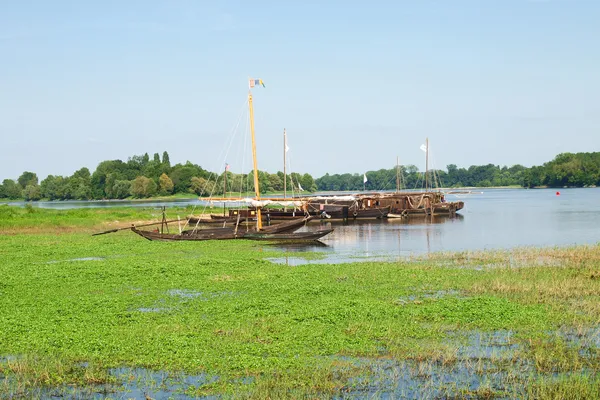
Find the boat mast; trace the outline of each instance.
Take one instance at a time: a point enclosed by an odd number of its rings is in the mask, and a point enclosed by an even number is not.
[[[427,192],[428,188],[428,165],[429,151],[428,138],[426,138],[426,162],[425,181],[425,189]]]
[[[252,147],[253,164],[254,172],[254,185],[255,189],[256,199],[258,202],[260,199],[260,195],[258,175],[257,160],[256,153],[255,132],[254,125],[253,106],[251,90],[249,90],[248,96],[248,100],[250,120]],[[262,229],[262,222],[261,209],[259,205],[256,208],[257,216],[257,228],[258,230]]]
[[[396,193],[400,192],[399,191],[400,182],[399,173],[399,158],[397,155],[396,177]]]
[[[224,193],[223,197],[226,198],[227,196],[227,165],[226,163],[224,174]],[[224,202],[223,207],[223,216],[225,216],[226,212],[226,202]]]
[[[283,136],[284,140],[283,142],[284,146],[283,151],[283,161],[284,167],[283,165],[284,183],[284,199],[288,198],[287,197],[287,186],[286,165],[286,153],[287,149],[286,132],[285,128],[284,127]]]

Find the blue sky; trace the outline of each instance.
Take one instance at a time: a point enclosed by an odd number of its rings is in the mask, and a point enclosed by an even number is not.
[[[93,170],[102,159],[127,159],[130,155],[168,151],[172,163],[190,161],[215,171],[228,162],[235,173],[251,168],[243,137],[246,131],[245,113],[235,136],[231,136],[247,96],[247,77],[263,78],[267,88],[254,89],[259,168],[274,172],[282,169],[282,129],[287,128],[292,170],[314,174],[356,172],[392,167],[398,155],[402,164],[425,164],[419,147],[429,136],[434,167],[443,168],[450,163],[466,167],[473,164],[539,165],[561,152],[600,151],[600,1],[573,0],[371,1],[205,1],[35,1],[1,1],[0,6],[0,130],[1,140],[0,179],[17,177],[26,169],[37,173],[42,179],[48,174],[69,175],[84,165]]]

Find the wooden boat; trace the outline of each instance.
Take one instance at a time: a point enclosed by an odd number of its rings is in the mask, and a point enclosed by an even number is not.
[[[185,231],[180,234],[162,233],[155,231],[150,231],[140,230],[133,226],[130,229],[135,233],[143,237],[148,240],[155,241],[193,241],[212,240],[235,239],[243,237],[246,232],[239,231],[229,228],[222,228],[194,230]]]
[[[446,202],[434,203],[429,207],[425,207],[410,209],[403,209],[401,215],[411,217],[409,216],[430,215],[444,215],[451,216],[455,215],[457,211],[461,210],[464,206],[464,201],[458,201],[456,202]]]
[[[326,211],[326,214],[330,216],[332,220],[333,219],[374,219],[372,218],[380,219],[385,217],[389,214],[390,208],[389,206],[387,207],[378,207],[367,209],[348,209],[348,213],[346,217],[343,209],[335,211]],[[325,216],[325,218],[330,219]]]
[[[402,218],[414,216],[433,215],[443,215],[452,216],[464,207],[464,202],[460,201],[452,202],[446,202],[443,192],[432,191],[427,192],[408,192],[390,193],[370,194],[362,195],[363,202],[368,199],[382,206],[391,208],[386,218]]]
[[[267,226],[263,226],[257,233],[275,233],[290,232],[298,229],[303,226],[315,217],[313,216],[307,216],[300,219],[296,219]]]
[[[258,173],[256,161],[256,152],[252,96],[249,89],[248,100],[254,169],[254,185],[256,196],[255,201],[259,204],[255,210],[256,227],[248,230],[239,227],[228,227],[204,229],[190,229],[176,234],[164,233],[163,226],[166,227],[166,218],[163,211],[163,219],[160,230],[152,231],[139,230],[134,225],[130,228],[133,232],[149,240],[169,241],[188,240],[194,241],[209,240],[237,239],[247,237],[256,240],[274,240],[297,241],[315,240],[331,232],[331,230],[327,231],[294,233],[293,231],[306,224],[313,216],[306,217],[263,227],[261,213],[262,205],[260,199]],[[211,216],[210,221],[217,221],[212,223],[227,223],[233,220],[231,216]],[[194,219],[189,218],[188,223],[194,224],[205,222],[208,218]],[[250,80],[250,88],[254,87],[257,82],[263,83],[261,80]],[[236,222],[241,219],[239,214],[234,216]]]
[[[326,230],[321,230],[309,232],[281,233],[255,233],[253,232],[245,234],[243,238],[253,240],[277,241],[279,242],[283,241],[288,242],[316,241],[334,231],[334,229],[324,229]]]
[[[378,219],[386,217],[390,210],[390,206],[380,207],[373,202],[373,207],[370,202],[359,201],[357,202],[348,202],[348,204],[341,203],[339,204],[326,204],[313,202],[308,204],[309,209],[311,213],[317,213],[320,218],[325,219],[342,219],[346,220],[351,219],[371,219],[376,218]]]
[[[176,234],[160,232],[159,230],[153,231],[139,230],[134,226],[130,227],[133,232],[149,240],[169,241],[176,240],[197,240],[234,239],[246,237],[244,236],[248,234],[265,235],[279,234],[284,232],[292,232],[303,226],[314,217],[310,216],[304,218],[280,223],[268,226],[263,226],[259,232],[254,226],[247,231],[242,228],[235,229],[235,227],[214,228],[200,229],[189,229]],[[289,233],[286,235],[292,235]]]

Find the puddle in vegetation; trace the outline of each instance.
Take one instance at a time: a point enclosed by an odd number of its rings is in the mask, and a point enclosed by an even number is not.
[[[169,398],[186,399],[198,398],[193,392],[218,380],[218,377],[204,374],[196,375],[189,375],[181,373],[156,372],[142,368],[114,368],[108,370],[108,374],[115,383],[110,383],[87,386],[82,388],[70,386],[35,388],[24,390],[14,379],[8,378],[3,389],[3,395],[7,395],[9,399],[13,398],[86,399],[103,399],[107,398],[116,399],[165,399]],[[208,396],[200,398],[209,399],[215,399],[219,396]],[[81,367],[87,368],[84,362]]]
[[[568,343],[574,344],[584,352],[591,351],[600,351],[600,325],[593,327],[583,327],[578,329],[570,328],[566,329],[566,328],[561,329],[554,334],[563,340]]]
[[[182,298],[191,299],[203,296],[202,292],[195,291],[182,289],[172,289],[167,291],[167,294],[171,296],[181,297]]]
[[[446,343],[449,347],[439,355],[421,360],[412,359],[402,360],[355,357],[340,357],[336,359],[352,368],[357,368],[364,372],[359,376],[350,380],[342,395],[335,398],[473,398],[488,397],[492,393],[509,396],[516,394],[520,397],[525,394],[528,379],[556,380],[566,376],[593,377],[596,371],[591,368],[586,368],[574,371],[541,373],[537,370],[534,361],[523,357],[520,352],[525,346],[514,339],[514,331],[497,331],[489,333],[478,332],[451,334]],[[592,341],[598,331],[597,327],[582,335],[588,343]],[[578,343],[569,341],[572,346]]]
[[[167,308],[150,307],[146,308],[142,307],[137,309],[138,311],[146,313],[156,313],[169,311],[169,309]]]
[[[403,258],[382,255],[376,256],[377,255],[367,256],[336,256],[335,253],[314,259],[292,256],[288,256],[272,258],[266,258],[266,260],[276,264],[280,264],[290,266],[294,266],[314,264],[338,264],[362,262],[391,262],[404,261],[408,260],[410,256],[402,257]]]
[[[411,295],[398,298],[394,303],[398,305],[403,305],[411,303],[419,302],[430,299],[433,300],[437,300],[446,297],[458,297],[460,294],[460,292],[455,290],[449,289],[451,290],[442,290],[434,292],[429,292]]]
[[[494,393],[496,397],[523,397],[531,380],[543,379],[547,382],[570,376],[593,378],[595,371],[590,368],[561,372],[541,372],[536,369],[536,363],[533,359],[526,357],[529,340],[517,339],[516,332],[508,330],[490,332],[448,332],[441,350],[423,358],[404,359],[339,356],[325,357],[335,365],[333,373],[342,376],[351,376],[337,394],[323,393],[323,397],[330,397],[338,399],[383,398],[482,398]],[[68,386],[29,389],[25,392],[12,376],[5,376],[3,394],[11,398],[25,398],[29,397],[99,399],[109,397],[115,399],[175,398],[179,399],[198,398],[195,393],[200,393],[219,380],[219,376],[208,374],[190,375],[182,373],[157,372],[141,368],[114,368],[107,371],[113,383],[95,385],[79,388]],[[580,348],[593,348],[597,352],[588,352],[585,357],[598,357],[600,325],[589,328],[564,329],[553,332],[550,338],[562,338],[568,345]],[[242,386],[254,383],[254,377],[234,379],[228,383]],[[430,296],[458,295],[452,292],[434,292]],[[0,358],[0,364],[15,361],[14,356]],[[216,394],[205,398],[220,398],[221,394]],[[88,364],[82,362],[81,368],[89,368]]]
[[[231,291],[209,292],[205,292],[183,289],[171,289],[166,291],[167,297],[179,299],[180,303],[178,304],[183,304],[191,300],[207,301],[226,296],[233,296],[237,293]],[[145,313],[155,313],[168,312],[176,309],[177,305],[173,307],[167,307],[167,300],[163,298],[157,301],[153,306],[136,308],[137,311]],[[172,305],[172,301],[168,303]]]
[[[171,289],[167,291],[167,295],[174,297],[178,297],[182,299],[193,299],[197,298],[201,300],[207,301],[211,299],[227,296],[232,296],[237,293],[231,291],[209,292],[204,292],[191,290],[181,289]]]

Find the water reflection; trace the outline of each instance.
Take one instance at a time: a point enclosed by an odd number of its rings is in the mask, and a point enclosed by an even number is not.
[[[280,244],[276,246],[287,253],[289,266],[296,263],[297,253],[303,251],[322,253],[323,259],[308,260],[309,263],[342,262],[361,260],[396,260],[411,256],[440,251],[453,251],[508,248],[527,246],[560,246],[576,244],[594,244],[600,242],[600,188],[562,189],[557,197],[555,189],[485,189],[477,195],[460,195],[461,200],[465,201],[465,207],[453,218],[443,216],[413,217],[406,219],[361,220],[347,222],[326,220],[313,221],[299,231],[335,228],[334,232],[315,243],[300,245]],[[168,207],[179,207],[193,205],[201,206],[208,203],[194,199],[179,199],[172,201],[149,201],[145,202],[119,201],[104,202],[100,201],[37,202],[32,204],[39,207],[70,208],[128,206],[158,207],[164,205]],[[459,196],[447,195],[450,202]]]
[[[441,239],[441,232],[437,228],[438,224],[459,223],[464,220],[464,216],[458,215],[454,217],[442,216],[415,217],[406,219],[358,220],[351,220],[346,222],[338,220],[324,220],[312,221],[306,226],[298,230],[298,232],[333,228],[334,232],[317,242],[301,244],[272,244],[277,248],[285,251],[285,256],[272,261],[289,265],[296,265],[308,263],[331,263],[367,260],[394,260],[412,255],[416,243],[423,242],[419,253],[436,251]],[[306,260],[297,256],[297,252],[308,252],[323,252],[321,258]]]
[[[341,221],[320,221],[312,222],[301,230],[315,230],[321,228],[334,228],[335,232],[321,239],[328,247],[281,248],[286,252],[288,265],[307,263],[330,263],[373,260],[393,261],[437,251],[454,251],[510,248],[532,246],[563,246],[577,244],[595,244],[600,242],[600,189],[596,188],[581,189],[563,189],[558,197],[553,190],[541,189],[537,190],[505,189],[486,190],[480,195],[474,195],[465,199],[465,208],[453,218],[441,216],[400,219]],[[306,261],[295,256],[295,252],[309,250],[323,253],[323,259]]]

